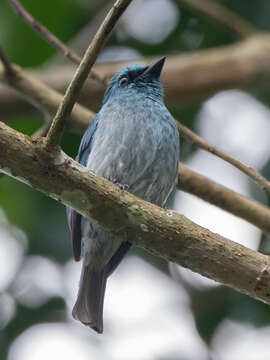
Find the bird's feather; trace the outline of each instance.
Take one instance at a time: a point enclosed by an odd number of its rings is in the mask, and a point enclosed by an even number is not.
[[[95,270],[89,266],[83,266],[78,296],[72,312],[73,317],[93,329],[99,333],[103,333],[103,307],[106,284],[107,279],[119,264],[131,246],[131,243],[127,242],[123,242],[104,269]]]
[[[74,210],[67,207],[67,212],[71,234],[72,245],[74,260],[79,261],[81,257],[81,215]],[[97,127],[98,121],[98,116],[97,114],[93,120],[92,120],[85,133],[81,140],[81,141],[76,160],[83,165],[86,166],[88,157],[91,150],[91,143],[93,139],[93,136]]]
[[[95,270],[88,265],[84,265],[82,269],[82,275],[81,275],[79,291],[77,299],[73,309],[72,314],[74,318],[80,321],[85,325],[90,327],[99,333],[103,333],[103,306],[107,275],[106,277],[106,269]]]
[[[75,261],[79,261],[81,257],[81,215],[76,212],[75,210],[71,210],[71,217],[70,222],[71,234],[72,244],[73,254]]]
[[[88,157],[91,151],[93,139],[96,130],[98,125],[99,119],[99,115],[97,114],[91,122],[88,127],[81,140],[81,141],[76,159],[78,162],[85,166],[86,166]]]

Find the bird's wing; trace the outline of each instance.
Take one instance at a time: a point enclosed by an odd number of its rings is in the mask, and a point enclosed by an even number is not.
[[[88,157],[91,151],[91,145],[93,140],[93,136],[96,130],[98,123],[99,119],[99,115],[97,114],[93,120],[92,120],[84,134],[81,140],[76,160],[83,165],[86,166],[87,164]]]
[[[71,208],[67,208],[67,213],[71,234],[73,254],[75,260],[79,262],[81,255],[81,215]],[[76,159],[78,162],[85,166],[87,165],[87,160],[91,150],[91,145],[95,131],[97,127],[98,121],[98,116],[97,114],[91,122],[83,136],[81,141]]]
[[[73,254],[75,261],[79,261],[81,256],[81,215],[76,212],[77,211],[71,210],[70,221],[70,228],[71,232],[72,246]]]

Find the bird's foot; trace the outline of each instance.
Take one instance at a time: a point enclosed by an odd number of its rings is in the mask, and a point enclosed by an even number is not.
[[[114,179],[112,182],[116,185],[122,190],[124,191],[128,190],[129,186],[130,185],[124,184],[122,184],[117,181],[117,179]]]

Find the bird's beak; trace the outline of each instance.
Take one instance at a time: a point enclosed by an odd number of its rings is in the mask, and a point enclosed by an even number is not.
[[[154,77],[159,78],[166,58],[167,57],[163,56],[151,65],[147,67],[147,68],[143,73],[143,75],[147,74],[151,74]]]

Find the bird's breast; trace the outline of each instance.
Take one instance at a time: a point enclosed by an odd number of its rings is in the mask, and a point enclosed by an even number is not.
[[[129,186],[129,191],[147,200],[161,204],[163,200],[168,194],[176,176],[178,159],[178,132],[173,120],[164,105],[153,102],[147,102],[143,104],[137,103],[133,101],[120,104],[109,103],[99,114],[100,119],[98,127],[95,132],[92,144],[92,148],[88,158],[87,167],[95,172],[112,181]],[[154,200],[158,197],[158,201]]]

